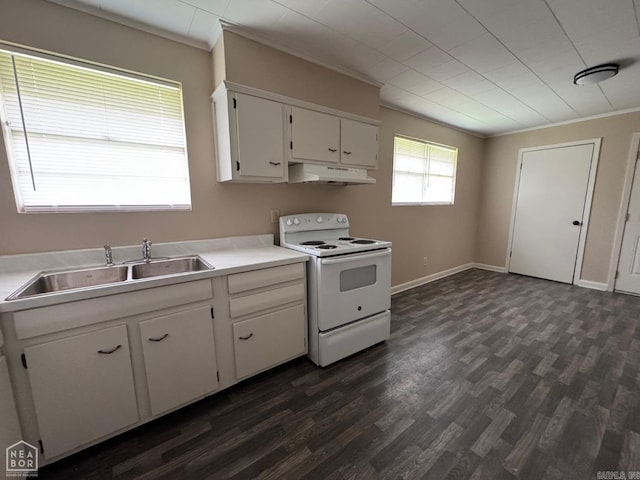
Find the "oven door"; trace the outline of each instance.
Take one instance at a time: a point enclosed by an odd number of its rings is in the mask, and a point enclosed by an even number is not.
[[[318,327],[320,331],[325,331],[383,311],[390,308],[390,283],[391,249],[390,248],[357,254],[351,254],[320,259],[320,267],[318,271]]]

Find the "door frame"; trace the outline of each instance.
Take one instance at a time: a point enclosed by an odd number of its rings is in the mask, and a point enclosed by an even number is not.
[[[614,291],[616,280],[616,273],[618,269],[626,221],[626,216],[629,208],[629,204],[631,196],[633,181],[637,164],[636,159],[640,156],[639,152],[640,146],[640,132],[632,133],[632,137],[629,150],[624,180],[613,244],[613,248],[607,284],[607,291]]]
[[[582,226],[580,234],[575,267],[572,284],[580,284],[585,245],[589,225],[590,213],[600,152],[601,142],[601,137],[597,138],[547,145],[532,147],[528,147],[519,149],[518,158],[516,169],[511,215],[505,264],[507,274],[510,270],[510,265],[512,245],[521,175],[521,171],[523,156],[526,152],[546,150],[590,144],[594,145],[592,154],[584,209],[582,219]]]

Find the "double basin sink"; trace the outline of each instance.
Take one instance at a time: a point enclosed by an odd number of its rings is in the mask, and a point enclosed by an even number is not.
[[[140,280],[154,277],[175,275],[199,271],[210,270],[214,268],[198,256],[194,255],[184,257],[159,259],[130,264],[108,266],[93,268],[79,269],[56,272],[42,272],[8,297],[7,300],[16,300],[51,293],[75,289],[80,289],[118,283],[133,280]]]

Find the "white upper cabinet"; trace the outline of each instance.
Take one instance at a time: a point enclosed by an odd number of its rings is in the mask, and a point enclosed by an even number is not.
[[[263,182],[285,182],[286,163],[284,155],[284,107],[281,103],[241,93],[228,91],[224,88],[216,90],[213,97],[213,109],[216,136],[218,181]]]
[[[303,163],[339,163],[346,166],[373,169],[377,169],[378,138],[378,126],[308,109],[296,107],[291,107],[289,121],[291,125],[290,135],[291,139],[289,144],[290,154],[289,161]]]
[[[341,163],[351,165],[362,167],[369,169],[376,169],[378,165],[378,127],[373,125],[346,119],[341,119],[341,154],[340,152]]]
[[[292,107],[290,120],[291,126],[291,139],[290,146],[292,159],[300,161],[318,161],[336,163],[340,161],[340,119],[334,116],[302,108]]]
[[[212,95],[215,132],[218,182],[260,182],[265,183],[286,182],[288,163],[310,163],[339,165],[364,169],[378,169],[378,120],[318,105],[225,81]]]

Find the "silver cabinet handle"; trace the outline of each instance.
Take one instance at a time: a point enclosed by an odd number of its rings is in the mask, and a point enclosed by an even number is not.
[[[277,162],[269,161],[269,163],[270,165],[277,166],[281,164],[281,162]]]
[[[122,345],[117,345],[117,346],[110,350],[98,350],[98,352],[96,353],[103,354],[112,354],[121,348],[122,348]]]
[[[150,341],[154,342],[158,342],[162,341],[168,337],[169,335],[170,334],[166,333],[160,337],[154,338],[153,337],[148,339]]]
[[[332,148],[328,148],[329,151],[333,153],[338,151],[337,150],[337,149]]]
[[[342,152],[346,155],[349,155],[353,152],[349,151],[344,151]]]
[[[252,336],[253,338],[253,333],[250,333],[249,335],[245,337],[241,336],[238,338],[241,340],[247,340],[251,338]]]

